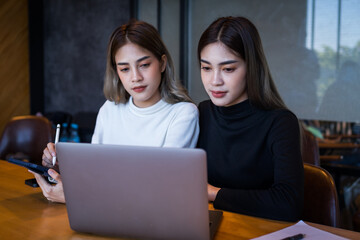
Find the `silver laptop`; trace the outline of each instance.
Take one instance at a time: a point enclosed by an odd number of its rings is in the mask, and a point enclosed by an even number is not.
[[[223,213],[219,211],[212,212],[209,220],[207,193],[207,182],[206,153],[201,149],[168,148],[72,143],[65,143],[59,142],[56,146],[60,170],[62,178],[69,220],[71,228],[76,231],[102,235],[149,239],[209,239],[213,237]]]

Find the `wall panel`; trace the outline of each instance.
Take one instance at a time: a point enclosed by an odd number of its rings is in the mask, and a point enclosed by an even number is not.
[[[114,29],[129,20],[131,11],[130,6],[130,1],[124,0],[109,0],[105,1],[101,0],[53,0],[44,2],[44,95],[45,99],[44,103],[45,113],[57,111],[64,111],[74,115],[81,111],[97,112],[105,100],[102,90],[105,71],[107,46],[109,38]]]
[[[19,115],[25,115],[30,113],[29,80],[29,66],[28,43],[28,9],[27,0],[2,0],[0,4],[0,87],[0,132],[1,134],[5,125],[11,117]]]

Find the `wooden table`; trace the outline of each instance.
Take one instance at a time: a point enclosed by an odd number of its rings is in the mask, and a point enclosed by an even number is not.
[[[339,142],[340,143],[335,143],[319,142],[318,144],[319,148],[324,149],[322,148],[331,149],[351,149],[360,148],[360,144],[354,143],[349,143],[343,142],[345,143]]]
[[[353,139],[360,138],[360,134],[350,134],[352,135],[344,134],[331,134],[333,135],[328,135],[323,137],[330,139],[335,139],[339,138],[344,139],[348,138],[349,139]]]
[[[113,238],[103,237],[86,234],[77,233],[71,230],[69,224],[65,205],[48,202],[43,196],[39,188],[33,188],[24,184],[24,180],[33,177],[26,169],[0,160],[0,239],[70,239],[74,240],[105,239],[115,239]],[[228,212],[224,212],[223,218],[217,233],[215,239],[219,240],[236,239],[248,239],[260,236],[283,228],[292,225],[293,223],[270,220],[232,213]],[[352,239],[360,239],[360,233],[337,228],[334,228],[318,224],[308,223],[310,225],[329,232]],[[211,210],[213,206],[209,204]]]

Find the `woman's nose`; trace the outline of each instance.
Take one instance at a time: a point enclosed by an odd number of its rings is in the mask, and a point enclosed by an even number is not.
[[[131,77],[132,82],[137,82],[142,80],[143,78],[141,74],[137,68],[135,68],[132,72],[132,79]]]
[[[216,86],[221,85],[224,83],[221,75],[219,71],[214,71],[211,82],[212,84],[212,85]]]

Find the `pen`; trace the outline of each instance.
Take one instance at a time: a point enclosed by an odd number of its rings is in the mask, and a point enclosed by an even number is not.
[[[282,240],[300,240],[304,238],[305,236],[305,234],[300,234],[302,233],[291,236],[281,239]]]
[[[60,128],[60,124],[57,124],[55,139],[55,145],[59,140]],[[56,156],[53,156],[52,160],[53,166],[55,165],[56,161]]]

